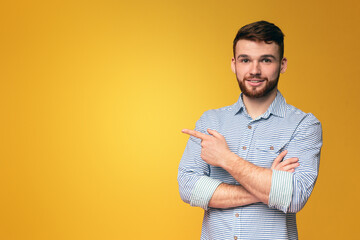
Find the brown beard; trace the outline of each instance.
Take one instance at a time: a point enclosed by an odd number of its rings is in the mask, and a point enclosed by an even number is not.
[[[279,78],[280,73],[279,73],[275,81],[269,82],[267,78],[261,78],[255,75],[250,78],[245,78],[241,81],[240,82],[238,78],[237,80],[241,91],[245,96],[252,98],[260,98],[266,96],[276,88],[278,84]],[[245,81],[248,80],[264,80],[265,84],[265,88],[259,91],[256,91],[255,88],[247,88],[245,85]]]

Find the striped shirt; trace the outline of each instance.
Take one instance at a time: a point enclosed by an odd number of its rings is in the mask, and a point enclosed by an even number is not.
[[[268,206],[262,202],[234,208],[222,209],[208,207],[209,202],[216,188],[222,183],[240,185],[228,172],[221,168],[212,166],[203,161],[200,156],[201,150],[200,140],[190,136],[179,166],[178,177],[179,188],[181,199],[192,206],[202,207],[205,211],[202,227],[201,239],[221,240],[236,239],[297,239],[296,213],[302,209],[310,196],[317,178],[319,167],[320,150],[322,145],[322,133],[321,124],[311,113],[307,114],[296,108],[286,103],[279,90],[276,97],[265,113],[253,120],[246,110],[241,95],[235,104],[215,110],[206,111],[201,117],[196,124],[195,130],[208,134],[206,129],[214,129],[224,136],[231,151],[255,165],[266,168],[270,168],[275,158],[284,150],[288,151],[286,158],[298,157],[300,166],[296,168],[294,173],[272,170],[272,179]]]

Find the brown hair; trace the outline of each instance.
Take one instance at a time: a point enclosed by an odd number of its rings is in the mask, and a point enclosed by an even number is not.
[[[258,22],[251,23],[240,28],[233,42],[233,53],[235,58],[235,50],[237,42],[241,39],[244,39],[254,41],[264,41],[264,42],[269,44],[273,42],[274,42],[279,46],[280,60],[283,58],[284,50],[284,35],[280,28],[273,24],[266,21],[256,21]]]

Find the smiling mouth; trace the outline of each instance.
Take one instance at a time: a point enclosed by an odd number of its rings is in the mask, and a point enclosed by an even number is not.
[[[254,83],[256,83],[261,82],[266,80],[246,80]]]
[[[248,85],[248,86],[253,87],[253,88],[262,86],[263,84],[266,80],[267,79],[256,79],[252,78],[254,79],[245,79]]]
[[[246,81],[248,81],[252,83],[257,83],[265,81],[264,79],[246,79]]]

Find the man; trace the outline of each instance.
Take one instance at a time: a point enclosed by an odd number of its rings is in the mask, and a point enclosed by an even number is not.
[[[242,92],[237,102],[230,106],[205,112],[197,123],[195,130],[184,129],[183,133],[191,135],[179,166],[178,179],[181,198],[192,206],[198,206],[205,209],[201,239],[297,239],[296,213],[302,209],[310,196],[317,178],[319,167],[320,150],[322,145],[322,132],[320,122],[311,114],[307,114],[292,106],[287,104],[277,88],[280,73],[284,73],[287,67],[287,60],[284,56],[283,32],[274,24],[264,21],[260,21],[243,26],[238,32],[233,43],[233,56],[231,66]]]

